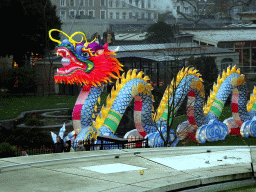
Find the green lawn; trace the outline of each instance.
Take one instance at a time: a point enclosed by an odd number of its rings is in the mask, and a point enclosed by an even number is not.
[[[22,112],[32,110],[47,109],[64,108],[68,108],[73,109],[78,96],[68,96],[64,95],[66,96],[58,96],[38,97],[1,97],[1,102],[0,104],[4,106],[0,108],[0,120],[10,119],[15,118]],[[102,93],[101,98],[101,104],[105,103],[108,93]]]
[[[24,97],[2,98],[1,105],[5,105],[4,107],[0,107],[0,120],[6,119],[10,119],[15,118],[22,112],[31,110],[44,109],[64,108],[68,108],[73,109],[77,98],[77,96],[51,96],[47,97]],[[205,144],[201,144],[192,142],[186,142],[186,146],[217,146],[240,145],[255,145],[255,138],[247,138],[239,137],[227,136],[224,141],[212,142],[206,142]],[[219,120],[222,121],[232,116],[232,112],[231,111],[230,106],[225,106],[222,114]],[[172,129],[176,130],[177,126],[181,123],[187,120],[187,115],[181,115],[183,116],[176,117],[173,123]],[[102,93],[101,98],[101,105],[105,103],[108,93]],[[183,146],[182,141],[177,146]]]

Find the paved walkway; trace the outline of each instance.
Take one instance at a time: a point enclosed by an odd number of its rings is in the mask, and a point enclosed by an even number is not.
[[[215,191],[227,189],[222,187],[226,184],[219,184],[217,183],[243,179],[250,179],[245,182],[239,182],[243,184],[250,181],[254,174],[256,158],[256,147],[239,147],[229,146],[221,147],[190,147],[135,149],[91,151],[55,154],[39,155],[24,157],[5,158],[0,160],[0,191],[10,192],[11,191],[34,191],[39,192],[43,191],[66,192],[84,191],[88,192],[92,191],[119,192],[152,191],[157,192],[184,190],[188,191],[188,187],[200,187],[196,189],[189,189],[196,191],[202,190],[202,186],[206,185],[210,189],[208,184],[216,184],[214,190]],[[139,173],[144,171],[144,175]]]

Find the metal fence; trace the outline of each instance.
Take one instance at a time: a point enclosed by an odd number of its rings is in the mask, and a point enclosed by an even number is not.
[[[99,150],[117,149],[121,149],[138,148],[148,148],[148,139],[139,139],[135,137],[133,138],[128,140],[128,142],[124,144],[119,144],[114,142],[104,141],[105,142],[98,141],[94,142],[90,140],[82,141],[84,147],[86,151]],[[74,145],[77,146],[78,143],[74,143],[76,144]],[[76,149],[76,147],[74,149],[75,151]]]
[[[105,142],[98,141],[94,142],[91,140],[84,140],[82,141],[84,148],[85,151],[101,150],[116,149],[121,149],[140,148],[148,148],[148,139],[139,139],[135,137],[133,139],[129,139],[127,143],[123,144],[117,144],[113,142],[103,141]],[[7,153],[14,157],[17,156],[22,156],[22,151],[25,150],[29,156],[30,155],[49,154],[54,152],[54,145],[50,145],[52,146],[44,147],[46,146],[38,147],[32,147],[22,146],[24,147],[18,146],[14,146],[13,150],[8,152]],[[76,151],[76,147],[74,147],[75,152]],[[76,145],[74,146],[77,146],[78,142],[77,144],[75,143]]]

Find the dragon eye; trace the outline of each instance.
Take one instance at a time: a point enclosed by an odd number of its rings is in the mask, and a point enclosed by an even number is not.
[[[83,52],[82,55],[84,57],[90,57],[89,53],[87,52]]]

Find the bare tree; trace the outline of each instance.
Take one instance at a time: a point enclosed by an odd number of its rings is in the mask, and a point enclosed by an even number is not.
[[[209,1],[205,0],[204,2],[200,2],[197,0],[180,0],[180,2],[184,4],[185,3],[189,5],[192,9],[192,13],[185,13],[182,11],[177,9],[177,13],[179,14],[187,20],[193,22],[194,26],[195,27],[198,23],[201,20],[211,15],[218,14],[216,13],[221,13],[230,15],[230,11],[234,8],[236,7],[240,7],[244,10],[250,6],[253,1],[254,0],[211,0]]]
[[[165,56],[170,56],[174,57],[174,61],[173,66],[166,66],[165,71],[166,69],[167,79],[165,76],[166,82],[164,82],[168,85],[163,95],[162,99],[166,98],[167,100],[167,110],[166,127],[167,133],[166,137],[164,137],[162,129],[165,125],[160,124],[160,130],[158,129],[160,136],[164,142],[164,146],[166,147],[170,145],[177,139],[177,135],[175,133],[174,135],[174,139],[171,143],[169,142],[170,136],[170,132],[173,124],[176,118],[178,110],[185,100],[184,97],[185,99],[187,93],[186,92],[178,93],[181,95],[177,95],[176,91],[178,91],[178,85],[181,81],[182,79],[188,75],[189,71],[190,70],[185,70],[185,62],[182,69],[184,69],[183,72],[179,73],[181,66],[179,66],[180,50],[179,52],[180,43],[178,40],[176,43],[178,48],[172,53],[171,53]],[[188,87],[189,80],[187,79],[186,78],[185,82],[181,88],[182,89],[184,90],[187,85]],[[161,107],[161,103],[160,102],[159,107]],[[156,115],[155,113],[155,117],[156,119]]]

